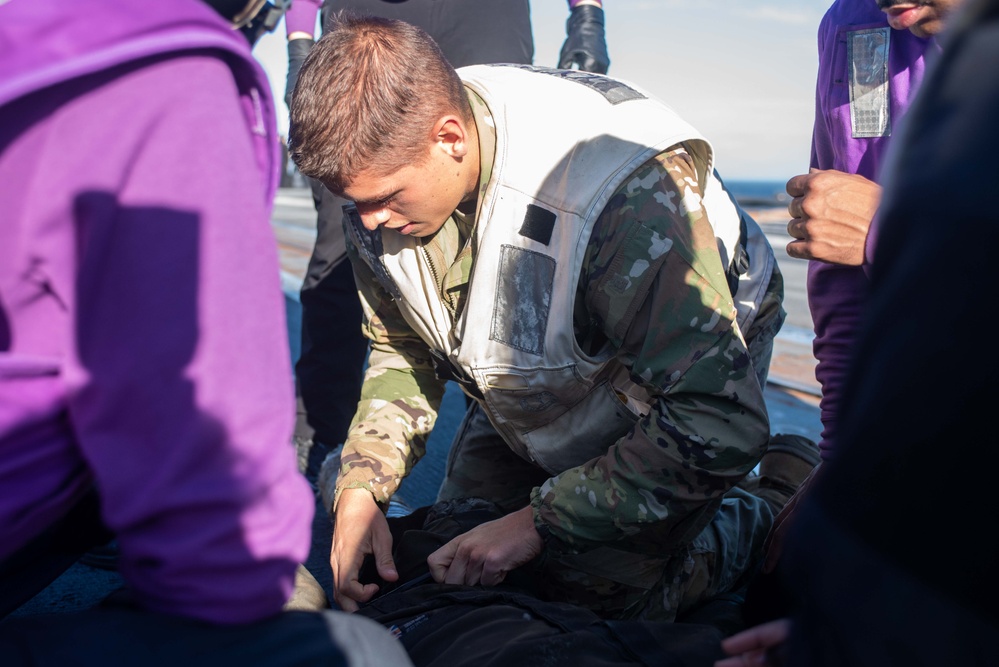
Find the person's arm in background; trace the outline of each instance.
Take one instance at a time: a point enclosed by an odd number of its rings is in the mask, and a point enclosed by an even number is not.
[[[285,15],[288,56],[288,68],[284,101],[290,107],[293,93],[300,69],[309,52],[314,44],[316,20],[324,0],[295,0]]]
[[[605,35],[605,20],[601,0],[568,0],[570,16],[566,24],[567,37],[561,49],[559,63],[561,69],[577,69],[606,75],[610,64]]]
[[[793,197],[787,209],[792,217],[786,230],[793,239],[785,248],[790,257],[848,266],[862,266],[865,261],[865,249],[871,224],[880,202],[881,187],[863,176],[835,170],[823,170],[812,168],[808,173],[795,176],[788,181],[785,191]]]
[[[824,100],[832,75],[828,73],[836,66],[834,55],[836,26],[833,15],[827,12],[820,25],[817,36],[817,44],[821,70],[816,82],[815,109],[809,172],[792,177],[787,183],[786,191],[793,198],[788,207],[792,219],[788,224],[788,234],[794,239],[785,246],[788,255],[795,258],[820,261],[847,266],[861,266],[864,262],[864,251],[870,224],[880,200],[881,187],[861,175],[835,170],[837,145],[835,122],[827,115]]]

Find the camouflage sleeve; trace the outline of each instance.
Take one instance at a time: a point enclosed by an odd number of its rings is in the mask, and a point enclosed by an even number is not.
[[[583,339],[608,341],[631,371],[631,380],[649,390],[651,409],[628,434],[610,447],[605,455],[554,477],[532,492],[535,522],[553,550],[574,553],[613,542],[617,548],[658,555],[695,536],[710,520],[721,496],[757,465],[768,441],[769,426],[763,393],[753,368],[744,338],[735,321],[735,309],[717,248],[715,235],[701,205],[698,183],[692,160],[681,147],[648,161],[621,187],[605,208],[591,238],[580,283],[585,319],[592,323],[602,277],[637,224],[667,237],[670,248],[626,334],[615,337],[613,325],[606,323],[589,332],[579,317],[576,330]]]
[[[444,390],[444,383],[436,378],[427,346],[409,326],[392,299],[379,284],[372,271],[359,257],[349,235],[347,235],[347,253],[352,263],[363,310],[363,330],[371,345],[359,403],[344,445],[334,500],[334,510],[343,489],[367,488],[379,503],[386,504],[415,464],[424,455],[427,439],[434,425]]]

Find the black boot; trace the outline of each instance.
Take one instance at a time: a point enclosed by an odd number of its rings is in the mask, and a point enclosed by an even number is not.
[[[820,458],[818,446],[815,442],[804,436],[793,434],[773,434],[770,439],[767,450],[760,462],[758,474],[748,476],[740,486],[766,501],[771,507],[775,515],[779,512],[819,462]]]

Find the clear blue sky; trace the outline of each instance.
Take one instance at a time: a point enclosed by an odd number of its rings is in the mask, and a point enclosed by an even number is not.
[[[816,66],[816,32],[820,19],[832,0],[605,0],[607,39],[611,60],[610,75],[630,80],[666,101],[715,144],[718,168],[726,179],[783,180],[807,170],[813,111]],[[535,45],[535,64],[554,66],[565,34],[566,4],[564,0],[532,0],[532,16]],[[287,125],[287,112],[282,100],[287,62],[283,23],[274,34],[264,36],[253,50],[269,74],[278,103],[279,123],[283,133]]]

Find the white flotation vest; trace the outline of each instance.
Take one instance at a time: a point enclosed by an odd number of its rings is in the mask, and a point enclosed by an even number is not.
[[[712,146],[669,107],[628,83],[584,72],[509,65],[468,67],[458,70],[464,84],[487,104],[495,123],[496,149],[491,178],[479,201],[472,272],[464,310],[455,322],[438,296],[439,285],[427,262],[419,240],[390,231],[366,232],[355,212],[348,211],[347,227],[364,258],[394,298],[409,324],[434,351],[440,375],[457,380],[482,403],[492,423],[516,453],[555,474],[597,457],[632,428],[640,415],[648,411],[648,392],[629,380],[629,371],[615,358],[613,345],[591,356],[580,350],[573,332],[573,309],[581,265],[592,227],[614,192],[648,159],[681,142],[695,162],[704,205],[716,233],[723,264],[737,280],[734,314],[741,331],[748,331],[771,278],[774,255],[759,226],[736,206],[714,174]],[[643,272],[619,276],[605,324],[624,334],[653,277],[670,250],[670,239],[644,227],[645,238],[634,239],[649,249],[650,261]]]

